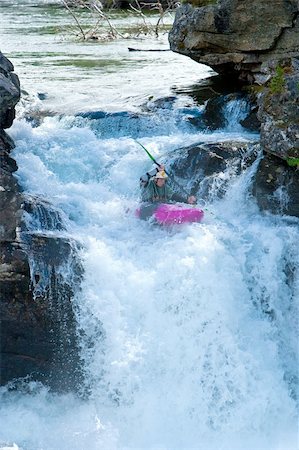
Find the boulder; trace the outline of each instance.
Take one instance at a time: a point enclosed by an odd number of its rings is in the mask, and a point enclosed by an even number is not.
[[[205,108],[201,116],[197,120],[192,120],[192,123],[197,125],[200,128],[214,130],[229,127],[231,128],[240,125],[245,129],[254,132],[258,132],[260,128],[260,122],[257,117],[257,110],[256,106],[252,101],[251,96],[240,92],[234,92],[230,94],[215,96],[207,101]]]
[[[226,142],[204,143],[199,143],[186,148],[181,148],[175,151],[172,155],[173,160],[170,166],[170,170],[175,179],[179,181],[181,185],[187,185],[191,195],[196,195],[198,198],[211,201],[215,198],[221,198],[225,193],[231,178],[237,176],[245,169],[251,165],[256,158],[260,148],[258,143],[233,141]],[[177,187],[173,186],[174,190]]]
[[[191,195],[195,195],[200,199],[211,201],[224,196],[232,179],[240,174],[251,165],[261,153],[261,148],[258,142],[249,142],[227,141],[229,142],[201,143],[185,148],[178,149],[172,154],[173,160],[170,166],[171,172],[183,187],[187,185]],[[267,154],[262,157],[252,178],[252,183],[249,187],[261,210],[281,215],[287,215],[299,217],[299,192],[298,188],[299,178],[299,171],[289,167],[283,159]]]
[[[223,0],[213,1],[197,0],[193,2],[185,3],[177,10],[173,27],[169,35],[170,48],[174,51],[186,55],[198,62],[208,65],[219,73],[232,74],[251,80],[261,71],[262,64],[273,59],[278,60],[284,57],[293,57],[298,55],[299,15],[298,0],[274,0],[270,3],[257,0]]]
[[[71,267],[76,260],[70,242],[57,238],[40,235],[28,234],[25,241],[2,244],[0,277],[1,287],[0,301],[1,315],[1,385],[23,377],[29,380],[41,381],[56,391],[61,392],[78,390],[82,383],[76,333],[76,322],[72,303],[73,293],[77,280],[70,280],[63,276],[63,270],[67,261],[75,278],[80,274],[80,264],[76,267]]]
[[[290,167],[283,161],[281,159],[267,153],[260,162],[259,166],[253,179],[253,194],[255,197],[259,206],[263,210],[270,211],[271,213],[280,215],[284,214],[299,217],[299,171]]]

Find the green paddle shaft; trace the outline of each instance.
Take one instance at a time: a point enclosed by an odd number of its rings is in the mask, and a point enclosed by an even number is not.
[[[152,161],[158,166],[160,166],[160,165],[150,153],[140,142],[136,141],[145,151]]]

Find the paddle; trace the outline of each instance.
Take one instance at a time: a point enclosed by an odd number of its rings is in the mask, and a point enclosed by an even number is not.
[[[165,173],[169,176],[172,181],[187,197],[187,198],[189,197],[189,193],[175,180],[174,180],[173,176],[171,176],[165,169]],[[136,141],[135,142],[139,144],[147,154],[152,161],[159,167],[161,166],[151,154],[140,142]],[[209,212],[214,216],[215,214],[210,211]],[[193,208],[195,205],[196,204],[193,204]]]
[[[184,193],[187,197],[188,198],[190,194],[174,179],[172,175],[170,175],[168,171],[164,170],[165,172],[169,177],[174,184]],[[140,142],[136,141],[145,151],[149,157],[154,163],[155,164],[159,167],[161,166],[150,153]]]

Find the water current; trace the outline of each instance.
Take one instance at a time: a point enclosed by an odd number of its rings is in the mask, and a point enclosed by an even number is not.
[[[2,0],[0,14],[1,51],[11,59],[21,80],[23,92],[17,119],[9,132],[17,145],[13,153],[19,167],[17,176],[26,193],[51,203],[63,224],[57,231],[79,241],[84,274],[81,290],[76,297],[79,324],[87,337],[81,341],[86,384],[90,392],[89,399],[51,393],[45,385],[31,382],[20,390],[0,389],[0,448],[27,450],[124,450],[128,449],[183,450],[294,450],[298,449],[296,389],[298,363],[297,304],[299,293],[298,220],[259,212],[249,188],[256,164],[238,176],[231,174],[226,196],[207,202],[205,221],[169,230],[153,227],[135,217],[133,212],[138,204],[138,176],[151,168],[150,160],[136,142],[137,137],[158,159],[167,163],[173,150],[193,143],[231,140],[254,141],[259,137],[244,131],[237,120],[244,111],[244,104],[230,105],[227,111],[227,128],[215,132],[199,131],[188,119],[200,116],[204,106],[195,100],[196,89],[213,71],[173,52],[128,52],[128,47],[167,49],[167,37],[97,43],[80,43],[62,31],[68,22],[64,10],[45,1],[19,0],[12,2]],[[122,28],[133,22],[125,13],[113,18]]]

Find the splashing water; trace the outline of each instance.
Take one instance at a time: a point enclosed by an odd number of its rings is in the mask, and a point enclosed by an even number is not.
[[[9,131],[17,145],[13,153],[19,167],[17,176],[34,210],[29,226],[51,233],[66,233],[81,244],[80,256],[84,269],[84,279],[75,300],[79,328],[82,332],[81,344],[86,386],[91,394],[83,400],[73,395],[56,395],[39,383],[18,382],[0,388],[0,449],[37,450],[176,450],[295,450],[297,445],[297,420],[298,316],[299,280],[298,220],[261,214],[250,194],[250,184],[256,164],[238,176],[231,169],[220,175],[225,179],[226,195],[220,200],[212,194],[204,222],[167,230],[153,227],[135,217],[133,212],[138,203],[138,177],[150,168],[150,163],[134,139],[138,139],[157,159],[167,162],[167,156],[174,149],[200,142],[257,139],[238,127],[247,105],[231,103],[237,119],[227,108],[228,125],[226,129],[213,133],[199,133],[186,117],[200,117],[201,108],[182,91],[176,101],[155,109],[149,104],[151,95],[166,96],[188,76],[189,85],[209,75],[210,70],[176,55],[127,54],[127,44],[111,43],[100,46],[62,42],[49,40],[48,34],[37,33],[32,20],[23,55],[15,51],[23,25],[21,15],[12,33],[5,27],[7,47],[28,90],[34,93],[35,104],[24,104],[25,112],[41,107],[36,91],[45,92],[47,98],[42,107],[69,114],[47,118],[38,126],[19,119]],[[57,60],[78,59],[78,51],[82,59],[111,61],[107,78],[107,67],[95,66],[87,71],[64,62],[57,76]],[[45,16],[39,15],[39,25],[47,19],[52,27],[62,12],[53,15],[48,8]],[[6,1],[6,14],[15,14]],[[38,65],[46,69],[41,77]],[[37,44],[40,51],[38,55],[33,51]],[[22,10],[27,18],[26,4]],[[21,110],[18,117],[27,116]]]
[[[241,130],[242,128],[240,122],[246,118],[250,111],[250,107],[248,102],[246,98],[236,98],[238,99],[233,99],[229,101],[225,104],[223,108],[224,116],[226,120],[226,127],[228,131]]]
[[[1,430],[1,438],[5,443],[12,440],[25,449],[127,449],[262,449],[295,449],[296,406],[294,397],[296,370],[296,299],[298,295],[298,225],[290,221],[261,215],[247,191],[255,166],[232,180],[225,198],[210,205],[214,215],[202,223],[184,226],[176,230],[154,229],[125,211],[137,205],[137,178],[149,165],[131,137],[101,139],[88,127],[69,127],[69,121],[50,119],[37,129],[24,122],[16,123],[11,132],[18,146],[14,153],[19,165],[18,177],[28,193],[50,198],[56,209],[63,211],[69,233],[83,245],[82,256],[85,273],[81,294],[77,298],[79,327],[85,332],[82,347],[86,378],[91,394],[89,400],[81,401],[71,396],[55,396],[41,386],[32,386],[32,392],[22,394],[2,388],[1,420],[5,420],[5,430]],[[155,136],[142,140],[149,148],[154,141],[156,156],[195,139],[193,135],[179,132],[173,137]],[[21,419],[25,427],[14,426]]]

